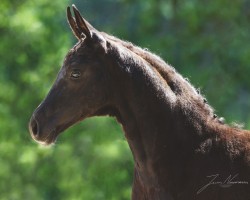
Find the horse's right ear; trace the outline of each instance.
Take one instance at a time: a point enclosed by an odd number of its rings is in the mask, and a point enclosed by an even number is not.
[[[81,32],[78,27],[74,18],[71,13],[70,8],[68,5],[67,10],[67,19],[71,29],[73,33],[79,41],[80,39],[81,41]]]
[[[67,19],[71,29],[72,29],[72,31],[79,41],[80,40],[87,39],[85,40],[91,41],[91,42],[94,46],[100,50],[100,49],[105,52],[106,52],[106,41],[105,39],[99,31],[98,31],[83,18],[78,10],[75,6],[76,5],[72,5],[75,18],[73,17],[69,7],[67,7]]]
[[[89,28],[89,23],[86,22],[83,18],[78,10],[75,6],[76,5],[72,5],[75,18],[73,17],[69,6],[67,8],[67,19],[70,26],[74,34],[77,38],[79,40],[86,38],[91,38],[91,32],[90,28],[91,28],[93,29],[93,28],[90,24],[90,27]]]

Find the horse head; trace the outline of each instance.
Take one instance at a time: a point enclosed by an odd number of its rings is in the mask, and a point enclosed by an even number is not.
[[[29,123],[29,128],[32,138],[38,142],[45,144],[49,144],[54,143],[58,135],[64,130],[77,122],[94,115],[102,108],[109,103],[109,94],[111,91],[108,81],[109,77],[107,73],[107,65],[105,60],[107,49],[107,43],[103,36],[86,21],[83,18],[75,6],[73,6],[74,17],[72,16],[69,6],[67,9],[67,18],[70,26],[74,34],[78,39],[78,43],[71,49],[67,55],[55,81],[50,91],[47,96],[37,108],[34,112]]]

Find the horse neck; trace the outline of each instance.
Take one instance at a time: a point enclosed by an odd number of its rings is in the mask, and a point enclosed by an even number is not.
[[[127,50],[123,45],[117,49],[115,43],[110,49],[110,68],[109,72],[114,81],[111,90],[113,94],[112,115],[114,115],[122,125],[128,142],[134,157],[135,167],[134,190],[142,187],[143,194],[147,190],[152,192],[152,187],[159,197],[162,193],[166,197],[161,199],[168,199],[167,190],[175,191],[176,186],[182,187],[183,179],[182,175],[189,174],[192,176],[197,173],[193,171],[194,166],[201,164],[199,159],[193,161],[202,154],[207,157],[211,157],[209,152],[213,145],[221,144],[229,138],[233,141],[236,135],[244,135],[242,131],[233,129],[227,126],[221,125],[218,120],[213,117],[213,112],[210,106],[207,105],[202,96],[198,94],[190,84],[178,74],[172,71],[172,76],[168,76],[168,69],[156,69],[152,63],[148,63],[146,59],[142,58],[134,52],[127,53]],[[201,171],[205,177],[208,173],[205,168],[201,167]],[[220,162],[219,158],[214,158],[214,162]],[[169,85],[169,81],[174,83],[171,88]],[[228,149],[227,155],[233,149]],[[238,148],[233,152],[239,152]],[[232,147],[231,141],[229,146]]]
[[[175,93],[162,77],[158,71],[153,68],[143,59],[142,59],[132,52],[126,55],[127,52],[125,48],[119,46],[119,52],[117,49],[113,49],[111,56],[114,61],[112,71],[116,84],[114,91],[114,102],[117,112],[115,114],[119,121],[122,125],[128,142],[132,151],[136,163],[146,166],[144,163],[153,162],[162,156],[166,156],[167,153],[177,151],[177,143],[181,142],[190,144],[189,142],[201,132],[205,129],[205,125],[200,121],[190,123],[188,117],[194,109],[192,108],[184,110],[181,109],[181,104],[187,100],[177,97]],[[132,56],[137,59],[131,59]]]

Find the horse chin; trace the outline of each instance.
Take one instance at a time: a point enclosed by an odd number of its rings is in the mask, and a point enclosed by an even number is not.
[[[71,126],[74,123],[70,123],[63,125],[59,126],[51,132],[48,136],[43,138],[44,139],[37,141],[37,140],[35,141],[42,145],[45,146],[50,146],[55,144],[59,135]]]
[[[37,143],[43,146],[51,146],[55,144],[58,136],[59,134],[60,133],[53,132],[46,137],[39,139],[37,139],[33,137],[33,140]]]
[[[61,131],[60,131],[56,129],[52,129],[54,130],[47,132],[49,133],[44,133],[42,134],[38,137],[34,136],[33,132],[31,130],[30,133],[31,131],[31,136],[34,141],[39,144],[43,146],[49,146],[55,144],[56,141],[58,136]],[[32,129],[29,126],[30,130]]]
[[[60,133],[61,133],[67,129],[67,128],[71,126],[71,123],[70,123],[63,125],[59,126],[52,131],[52,132],[42,139],[43,140],[38,141],[38,143],[45,146],[49,146],[55,144]]]
[[[82,115],[79,120],[72,120],[71,122],[61,125],[59,125],[50,132],[48,134],[44,134],[42,137],[38,138],[34,137],[34,136],[32,133],[31,135],[34,141],[43,146],[50,146],[55,144],[59,135],[67,129],[74,124],[79,122],[86,118],[87,117]]]
[[[43,141],[38,141],[36,140],[37,143],[43,146],[50,146],[54,145],[56,140],[52,141],[47,141],[49,140]]]

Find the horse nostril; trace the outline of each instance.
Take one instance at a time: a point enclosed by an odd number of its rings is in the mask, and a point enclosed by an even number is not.
[[[40,137],[39,136],[39,128],[38,123],[33,117],[30,122],[30,127],[29,125],[30,133],[36,138]]]

